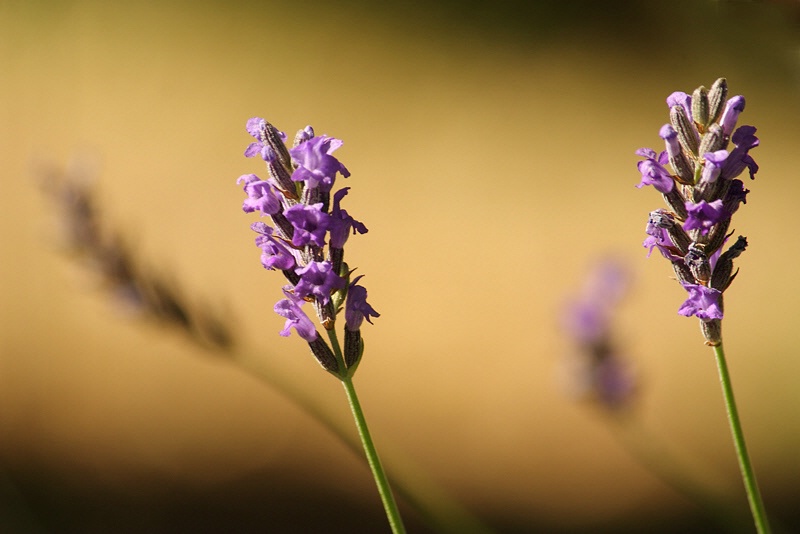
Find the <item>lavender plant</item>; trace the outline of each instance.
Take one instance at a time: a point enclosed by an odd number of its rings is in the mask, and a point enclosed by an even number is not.
[[[59,240],[60,247],[71,259],[79,261],[95,273],[101,286],[123,303],[126,309],[136,311],[136,316],[181,333],[211,354],[227,358],[292,401],[356,453],[362,446],[361,440],[347,431],[348,426],[336,410],[304,389],[293,376],[284,374],[261,355],[255,356],[243,348],[226,307],[213,306],[197,300],[192,292],[178,287],[175,275],[147,266],[124,232],[111,222],[100,201],[94,174],[84,165],[65,169],[47,164],[37,171],[36,176],[58,217],[54,230],[63,234]],[[397,470],[396,489],[436,531],[457,533],[466,532],[491,532],[479,520],[440,488],[410,459],[395,448],[389,455]]]
[[[636,154],[645,158],[637,164],[642,177],[639,186],[652,185],[663,197],[669,209],[658,209],[650,213],[644,245],[651,252],[655,247],[670,262],[679,282],[689,295],[678,311],[679,315],[698,317],[705,343],[713,348],[716,358],[730,425],[744,483],[754,521],[759,532],[770,532],[769,525],[746,446],[722,344],[723,295],[739,272],[733,270],[733,262],[747,247],[747,239],[741,235],[729,246],[731,217],[746,200],[748,191],[738,177],[747,169],[752,180],[759,168],[748,152],[760,144],[753,126],[736,126],[740,113],[745,109],[745,98],[737,95],[729,99],[727,81],[720,77],[708,90],[701,86],[690,95],[680,91],[672,93],[667,99],[671,121],[660,129],[659,136],[665,141],[666,149],[658,154],[651,148],[638,149]],[[664,166],[669,163],[672,173]]]
[[[250,225],[257,234],[255,242],[262,252],[261,263],[267,270],[280,270],[288,283],[282,289],[285,298],[277,302],[273,310],[287,320],[280,335],[289,336],[292,329],[307,343],[319,364],[343,384],[366,455],[393,532],[406,532],[401,517],[369,431],[353,383],[353,376],[363,356],[364,344],[360,330],[363,322],[379,315],[367,301],[367,290],[358,283],[363,276],[352,277],[353,270],[344,262],[344,246],[350,234],[365,234],[368,228],[341,208],[341,202],[350,190],[346,187],[332,193],[337,174],[347,178],[351,173],[333,154],[343,144],[341,140],[326,135],[316,136],[311,126],[298,131],[291,148],[286,147],[286,135],[264,119],[256,117],[247,121],[247,130],[256,140],[245,149],[245,157],[259,156],[266,164],[269,179],[263,180],[254,174],[241,175],[236,183],[242,183],[247,197],[242,205],[245,212],[257,212],[270,218],[272,226],[260,221]],[[309,302],[328,339],[323,339],[315,324],[302,308]],[[343,349],[336,331],[336,320],[344,311]]]
[[[584,282],[582,290],[567,302],[562,317],[562,328],[574,347],[573,369],[574,386],[580,396],[594,401],[601,407],[615,414],[632,406],[638,384],[634,372],[625,360],[614,337],[612,325],[620,302],[628,291],[631,275],[623,262],[609,258],[596,265]]]

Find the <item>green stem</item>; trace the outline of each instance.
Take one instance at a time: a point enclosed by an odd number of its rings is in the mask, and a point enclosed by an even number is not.
[[[757,530],[760,534],[766,534],[771,532],[758,485],[756,479],[747,450],[736,404],[722,344],[712,347],[715,354],[729,421],[736,451],[751,511]]]
[[[371,470],[374,478],[389,522],[393,533],[398,534],[406,532],[387,478],[373,442],[351,378],[347,376],[342,381],[367,458]]]
[[[341,371],[338,377],[342,382],[369,465],[371,470],[393,534],[405,534],[406,531],[390,486],[373,441],[351,377],[345,369],[344,360],[335,330],[326,330],[333,350]]]

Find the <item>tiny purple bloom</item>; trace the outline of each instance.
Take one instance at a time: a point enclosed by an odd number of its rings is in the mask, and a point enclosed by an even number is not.
[[[307,141],[314,137],[314,131],[312,126],[308,125],[306,127],[298,131],[295,137],[295,143],[294,141],[295,146]]]
[[[681,150],[678,138],[678,134],[670,124],[665,124],[660,130],[659,135],[665,142],[667,152],[669,157],[674,157],[680,154]]]
[[[731,98],[726,102],[725,107],[720,120],[720,125],[725,136],[730,136],[734,129],[740,113],[745,109],[745,100],[743,96],[739,95]]]
[[[348,192],[350,188],[346,187],[336,192],[333,199],[333,208],[331,212],[330,235],[330,247],[342,249],[349,236],[350,227],[352,228],[354,236],[357,233],[364,234],[368,231],[365,225],[351,217],[345,210],[340,209],[340,203],[342,199]]]
[[[247,121],[246,128],[249,134],[256,139],[256,142],[250,144],[245,151],[244,156],[251,157],[260,154],[263,160],[268,162],[274,160],[276,156],[275,152],[269,145],[266,140],[266,123],[265,119],[258,117],[253,117]],[[283,132],[278,132],[281,138],[284,142],[287,138]]]
[[[665,210],[659,209],[650,213],[647,225],[645,230],[649,237],[644,240],[643,247],[649,248],[648,257],[652,254],[652,249],[657,247],[663,256],[671,261],[674,261],[682,257],[674,252],[678,251],[668,234],[667,229],[669,224],[674,224],[672,217],[665,212]]]
[[[636,151],[636,154],[647,158],[637,163],[637,167],[641,174],[642,178],[640,183],[635,187],[640,188],[646,185],[652,185],[660,192],[665,194],[671,192],[674,187],[674,180],[672,176],[663,165],[667,163],[668,159],[667,152],[663,151],[658,155],[658,159],[655,159],[655,152],[651,149],[642,148]]]
[[[356,284],[364,275],[355,278],[349,287],[347,297],[345,312],[346,328],[351,331],[358,331],[364,319],[372,325],[371,317],[379,317],[380,315],[367,302],[367,290],[362,286]]]
[[[296,268],[296,259],[287,246],[281,241],[274,237],[273,229],[262,222],[256,222],[251,225],[251,229],[260,234],[255,240],[256,245],[262,250],[261,263],[267,269],[272,270],[276,269],[285,270],[290,270]]]
[[[283,291],[287,298],[276,303],[273,310],[278,314],[287,319],[283,329],[279,334],[285,337],[290,335],[291,330],[289,329],[294,328],[298,335],[307,342],[313,342],[318,338],[318,334],[313,323],[301,308],[304,300],[291,292],[291,286],[284,286]]]
[[[684,204],[689,215],[683,225],[683,229],[687,232],[694,229],[701,229],[702,235],[707,235],[711,227],[730,215],[723,209],[723,202],[720,198],[710,203],[703,200],[696,204],[688,201]]]
[[[237,180],[237,184],[245,181],[244,190],[249,197],[244,201],[242,209],[248,213],[255,211],[260,211],[264,215],[273,215],[277,213],[282,209],[281,198],[270,183],[261,180],[254,174],[241,175]]]
[[[749,190],[745,189],[742,181],[738,179],[733,179],[723,201],[725,211],[732,216],[736,212],[742,203],[746,204],[746,196]]]
[[[309,187],[313,188],[322,183],[322,190],[329,191],[333,185],[336,173],[341,173],[345,178],[350,175],[349,171],[331,154],[343,144],[341,140],[324,135],[319,137],[314,137],[289,150],[293,160],[298,166],[292,175],[292,181],[305,181]]]
[[[666,102],[670,110],[674,105],[679,105],[683,107],[686,113],[687,118],[692,119],[692,106],[691,104],[692,100],[691,96],[684,92],[676,91],[671,94],[667,99]]]
[[[325,246],[325,235],[330,225],[330,215],[322,211],[322,203],[317,203],[312,205],[296,204],[285,210],[284,214],[286,218],[293,226],[295,230],[292,239],[292,244],[297,247],[304,246],[310,243],[320,247]]]
[[[748,153],[751,148],[755,148],[760,143],[759,139],[755,136],[756,128],[752,126],[742,126],[734,132],[731,141],[737,146],[731,151],[723,171],[724,177],[730,179],[737,177],[747,167],[751,178],[753,180],[759,168],[755,161]]]
[[[682,305],[678,311],[679,314],[688,317],[695,315],[700,319],[706,321],[723,318],[723,314],[720,308],[719,303],[722,293],[718,290],[700,285],[682,283],[682,286],[686,289],[689,294],[688,298]]]
[[[342,289],[345,285],[345,280],[332,271],[332,263],[325,261],[321,262],[311,262],[304,267],[299,267],[294,271],[301,277],[295,288],[296,294],[303,297],[312,296],[317,297],[323,304],[327,304],[330,300],[331,293],[335,290]]]
[[[705,164],[703,168],[701,180],[705,183],[713,183],[716,181],[725,165],[729,154],[725,149],[704,154]]]

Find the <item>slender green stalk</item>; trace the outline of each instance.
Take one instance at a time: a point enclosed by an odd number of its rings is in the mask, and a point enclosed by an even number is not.
[[[746,492],[757,531],[761,534],[767,534],[771,532],[758,485],[756,479],[747,450],[736,404],[722,344],[713,347],[716,358],[728,416],[734,443]]]
[[[372,472],[389,522],[393,533],[398,534],[406,532],[387,478],[373,442],[351,378],[349,377],[342,380],[343,384],[367,458],[368,463]]]
[[[351,377],[345,370],[344,360],[335,330],[331,329],[327,331],[339,368],[343,370],[338,377],[342,382],[370,468],[372,473],[391,528],[394,534],[405,534],[406,531],[390,486],[373,441]]]

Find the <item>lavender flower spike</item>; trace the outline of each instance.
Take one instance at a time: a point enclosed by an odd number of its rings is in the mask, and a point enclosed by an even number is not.
[[[629,290],[631,275],[625,263],[615,258],[607,258],[595,266],[581,288],[566,304],[562,318],[563,330],[574,346],[573,357],[567,361],[569,384],[578,395],[595,401],[603,408],[614,412],[631,407],[637,384],[635,374],[627,361],[623,357],[615,339],[613,324],[620,303]]]
[[[365,234],[368,228],[341,208],[341,202],[351,188],[332,191],[336,175],[351,176],[348,170],[333,154],[344,144],[341,140],[326,135],[316,136],[310,125],[297,132],[292,149],[286,146],[286,136],[263,118],[255,117],[247,121],[246,130],[254,139],[244,152],[247,157],[260,156],[266,165],[270,177],[263,181],[255,174],[243,174],[236,182],[242,184],[246,195],[242,208],[246,213],[257,212],[271,220],[271,225],[261,221],[253,223],[252,230],[258,234],[254,242],[261,251],[261,263],[265,269],[281,271],[289,284],[283,289],[285,297],[275,305],[274,311],[286,319],[281,335],[288,336],[292,329],[307,342],[314,356],[325,369],[343,380],[352,375],[363,351],[359,328],[362,321],[379,315],[366,301],[366,289],[350,279],[351,270],[344,261],[344,248],[350,234]],[[310,302],[322,327],[329,331],[335,329],[337,316],[344,311],[345,321],[345,351],[339,350],[335,336],[333,349],[319,335],[315,324],[302,309],[303,302]]]
[[[326,371],[336,377],[342,384],[392,531],[396,534],[406,533],[398,508],[368,429],[352,379],[362,359],[364,344],[359,327],[363,320],[379,316],[366,301],[366,289],[349,279],[353,270],[344,262],[345,246],[351,227],[354,233],[367,233],[367,227],[340,208],[340,202],[350,189],[332,192],[337,173],[349,178],[351,172],[332,154],[342,146],[342,141],[325,135],[316,137],[313,127],[308,126],[298,132],[291,150],[286,145],[286,136],[263,119],[256,117],[247,121],[247,132],[257,140],[244,151],[248,158],[259,154],[266,164],[270,180],[264,182],[252,173],[240,177],[247,195],[243,208],[245,212],[259,211],[272,219],[273,228],[260,221],[251,227],[258,235],[256,243],[262,251],[261,263],[268,269],[280,269],[290,284],[283,287],[284,298],[274,305],[274,311],[286,319],[281,335],[288,336],[293,328],[307,343],[313,356]],[[303,302],[310,302],[329,341],[320,336],[314,322],[302,309]],[[336,319],[346,306],[343,350],[336,332]]]
[[[664,196],[670,210],[658,210],[651,212],[644,246],[650,249],[657,248],[670,261],[679,281],[689,293],[689,297],[679,309],[679,315],[699,317],[707,345],[721,344],[721,320],[723,316],[723,293],[729,286],[734,274],[732,261],[739,253],[722,252],[731,223],[731,218],[745,200],[747,191],[736,177],[748,168],[752,178],[759,168],[748,152],[759,145],[755,127],[745,125],[735,129],[739,118],[745,107],[745,97],[735,96],[727,100],[727,81],[719,78],[708,93],[701,86],[692,94],[703,101],[693,102],[689,94],[679,91],[672,93],[667,100],[671,123],[660,128],[659,135],[664,141],[666,150],[658,155],[652,149],[638,149],[635,154],[646,158],[636,163],[642,178],[637,187],[651,185]],[[692,117],[693,104],[701,117]],[[721,253],[725,262],[718,262]],[[668,162],[673,170],[665,168]],[[731,140],[734,147],[728,148]]]
[[[747,168],[752,179],[759,168],[748,152],[759,144],[755,127],[744,125],[734,130],[745,105],[744,97],[736,96],[726,101],[728,92],[727,81],[720,77],[707,92],[702,85],[693,92],[694,103],[682,92],[673,93],[668,100],[670,108],[670,123],[677,136],[680,154],[676,151],[672,131],[662,127],[660,134],[667,144],[670,163],[679,182],[663,196],[672,212],[651,212],[646,246],[658,247],[669,261],[679,282],[689,295],[677,311],[681,316],[697,316],[706,345],[713,347],[730,427],[742,478],[756,529],[761,534],[770,533],[769,523],[747,450],[729,375],[722,342],[723,296],[738,273],[732,262],[747,248],[747,239],[741,235],[726,251],[722,250],[730,236],[731,218],[745,200],[746,191],[737,176]],[[638,163],[643,185],[650,182],[663,194],[667,182],[660,155],[657,161],[651,153],[640,149],[637,154],[648,159]],[[687,161],[694,163],[691,177],[685,171]],[[729,141],[736,147],[728,150]]]

